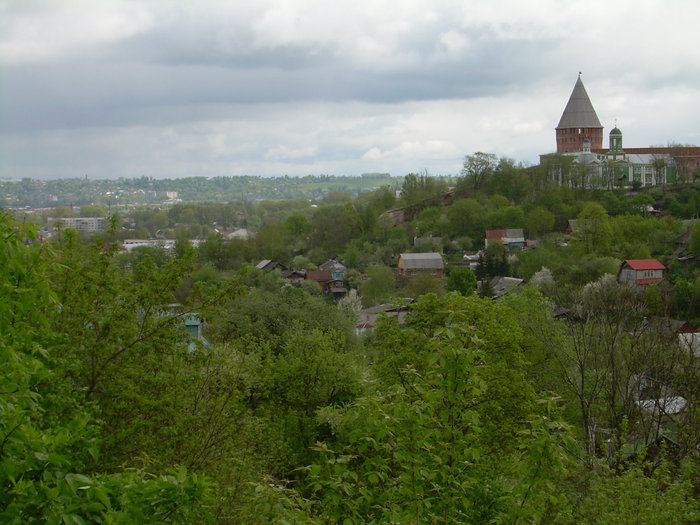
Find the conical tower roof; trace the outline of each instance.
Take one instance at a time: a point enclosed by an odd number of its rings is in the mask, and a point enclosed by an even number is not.
[[[599,120],[579,75],[571,95],[556,129],[577,128],[603,128]]]

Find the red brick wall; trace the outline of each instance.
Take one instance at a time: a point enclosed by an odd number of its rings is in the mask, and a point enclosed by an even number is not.
[[[556,129],[557,153],[574,152],[578,152],[583,151],[583,142],[586,137],[591,141],[591,150],[602,148],[603,140],[603,128],[564,128],[562,129]]]

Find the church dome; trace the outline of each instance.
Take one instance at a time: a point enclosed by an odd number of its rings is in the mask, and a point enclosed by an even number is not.
[[[622,135],[622,132],[616,127],[610,131],[609,135]]]

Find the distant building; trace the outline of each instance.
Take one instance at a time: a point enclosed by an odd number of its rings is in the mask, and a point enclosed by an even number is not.
[[[307,270],[305,273],[305,280],[312,280],[318,282],[322,289],[323,293],[330,294],[333,298],[337,300],[343,297],[347,292],[342,279],[333,277],[332,271],[327,270]]]
[[[203,322],[201,316],[197,313],[190,313],[184,316],[185,331],[193,338],[203,340],[203,335],[202,330]]]
[[[336,257],[333,257],[328,260],[319,266],[319,270],[326,271],[331,271],[332,279],[339,280],[344,280],[347,269],[345,265],[338,261]]]
[[[519,278],[503,276],[498,276],[491,279],[490,284],[493,295],[492,296],[493,299],[499,299],[509,292],[524,284],[524,280]]]
[[[255,233],[247,229],[243,228],[239,228],[232,232],[225,235],[226,239],[230,240],[233,239],[238,239],[249,240],[255,238]]]
[[[524,233],[522,228],[518,228],[514,229],[486,230],[485,246],[487,249],[490,243],[499,242],[512,249],[518,248],[522,249],[525,245],[525,240]]]
[[[94,232],[105,231],[106,227],[106,217],[71,217],[69,218],[49,218],[48,221],[49,226],[55,228],[59,227],[65,229],[70,228],[82,232]]]
[[[429,272],[432,276],[443,277],[444,263],[441,254],[433,252],[428,253],[404,253],[400,254],[397,264],[397,268],[399,276],[414,276],[421,272]]]
[[[559,184],[592,188],[640,185],[653,186],[669,183],[691,181],[693,171],[700,166],[700,147],[682,146],[631,148],[623,148],[623,132],[616,126],[609,132],[609,148],[603,148],[603,129],[579,74],[572,93],[556,128],[556,153],[540,154],[540,165],[545,168],[549,177]]]
[[[434,249],[439,249],[442,253],[442,245],[443,237],[434,237],[431,235],[429,236],[420,237],[414,236],[413,244],[415,246],[421,246],[428,245]]]
[[[602,149],[603,129],[584,86],[579,73],[578,78],[558,125],[555,129],[556,135],[557,153],[584,152],[584,141],[588,140],[591,147],[595,149]]]
[[[368,322],[363,322],[357,325],[356,326],[355,331],[356,335],[361,336],[362,336],[372,331],[373,331],[374,327],[375,326]]]
[[[158,248],[162,248],[168,250],[172,250],[175,244],[175,240],[161,239],[125,239],[122,243],[122,249],[131,252],[135,248],[141,247]]]
[[[303,281],[306,279],[306,270],[284,270],[282,273],[283,277],[287,278],[291,284],[295,285],[299,285]]]
[[[355,327],[357,328],[361,325],[369,325],[362,328],[366,329],[376,326],[378,318],[382,315],[396,318],[399,324],[403,324],[405,318],[409,311],[409,305],[414,299],[408,299],[403,303],[388,303],[380,304],[361,310],[359,317],[359,324]]]
[[[621,265],[618,275],[618,283],[630,283],[643,286],[653,284],[663,279],[663,272],[666,268],[662,263],[655,259],[639,259],[635,260],[625,260]]]
[[[261,270],[270,271],[275,269],[279,269],[282,271],[286,269],[286,267],[280,263],[272,260],[265,259],[260,261],[255,267]]]

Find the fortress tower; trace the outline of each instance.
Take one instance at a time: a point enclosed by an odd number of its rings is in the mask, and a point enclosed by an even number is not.
[[[579,72],[579,76],[556,129],[557,153],[578,152],[584,151],[584,140],[588,139],[590,143],[590,150],[602,150],[603,136],[603,127],[599,120],[583,84]]]

